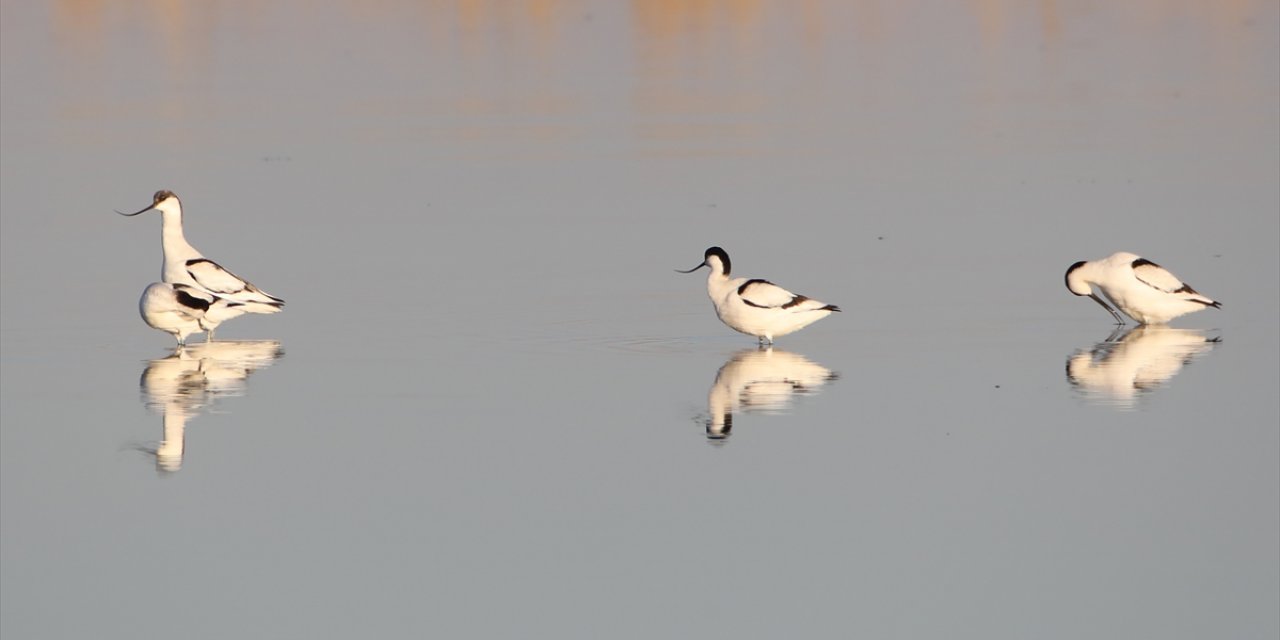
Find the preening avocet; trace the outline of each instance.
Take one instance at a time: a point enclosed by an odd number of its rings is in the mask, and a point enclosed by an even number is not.
[[[1164,268],[1133,253],[1119,252],[1100,260],[1076,262],[1065,273],[1066,286],[1075,295],[1089,297],[1108,310],[1120,325],[1126,324],[1123,317],[1094,292],[1091,286],[1096,286],[1115,306],[1140,324],[1164,324],[1179,316],[1209,307],[1220,308],[1220,303],[1199,293]]]
[[[185,346],[186,338],[194,333],[210,332],[224,320],[241,314],[246,304],[225,300],[190,285],[165,283],[153,283],[145,289],[139,302],[139,312],[146,323],[153,328],[169,333],[175,337],[179,347]]]
[[[279,312],[285,300],[270,295],[205,257],[185,240],[182,223],[182,212],[180,200],[172,191],[162,190],[154,193],[152,205],[130,214],[116,211],[122,215],[135,216],[155,209],[162,213],[162,244],[163,254],[162,281],[166,283],[187,285],[211,294],[217,298],[240,305],[227,305],[208,328],[210,340],[214,328],[221,322],[244,313],[269,314]]]
[[[724,324],[742,333],[757,337],[760,344],[772,344],[775,338],[794,332],[840,310],[837,306],[828,304],[793,293],[766,280],[741,278],[730,279],[731,263],[728,254],[720,247],[712,247],[705,250],[703,263],[689,270],[676,272],[691,273],[703,267],[711,269],[707,281],[708,293],[715,307],[717,315]]]

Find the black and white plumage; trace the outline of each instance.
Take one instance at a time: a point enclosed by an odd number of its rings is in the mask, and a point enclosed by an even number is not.
[[[1076,262],[1065,273],[1066,287],[1075,295],[1089,297],[1109,311],[1119,324],[1125,324],[1123,317],[1092,290],[1095,286],[1120,310],[1140,324],[1164,324],[1179,316],[1209,307],[1222,308],[1220,303],[1198,292],[1166,269],[1133,253],[1119,252],[1100,260]]]
[[[120,215],[135,216],[148,211],[156,210],[162,213],[162,247],[163,251],[162,282],[185,285],[207,293],[229,303],[221,307],[220,312],[204,319],[211,338],[212,332],[221,322],[245,313],[269,314],[279,312],[284,304],[284,300],[268,294],[249,282],[205,257],[184,239],[181,202],[171,191],[162,190],[154,193],[152,205],[133,213]]]
[[[225,319],[241,314],[246,304],[226,300],[189,285],[165,283],[152,283],[144,291],[139,302],[139,311],[145,323],[153,328],[169,333],[175,337],[179,347],[185,346],[186,338],[192,334],[202,332],[210,332]]]
[[[838,307],[791,292],[766,280],[741,278],[730,279],[731,263],[728,254],[720,247],[712,247],[705,250],[703,262],[692,269],[679,273],[690,273],[707,266],[710,270],[707,282],[708,294],[714,304],[718,318],[733,330],[757,337],[761,344],[772,344],[774,339],[801,329],[835,312],[841,311]]]

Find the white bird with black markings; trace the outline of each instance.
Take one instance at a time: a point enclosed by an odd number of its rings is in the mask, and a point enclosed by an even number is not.
[[[1199,293],[1164,268],[1133,253],[1119,252],[1105,258],[1092,261],[1081,261],[1072,265],[1065,274],[1065,283],[1070,292],[1078,296],[1088,296],[1109,311],[1120,326],[1126,323],[1124,318],[1092,290],[1096,286],[1113,305],[1140,324],[1164,324],[1177,317],[1209,307],[1222,308],[1220,303]]]
[[[678,273],[691,273],[703,267],[711,269],[707,281],[708,292],[720,320],[732,329],[758,338],[759,344],[773,344],[774,338],[793,333],[841,309],[836,306],[793,293],[766,280],[741,278],[730,279],[731,263],[726,251],[719,247],[712,247],[705,250],[703,262],[692,269]]]
[[[181,202],[172,191],[162,190],[155,193],[151,205],[133,213],[116,212],[126,216],[134,216],[154,210],[162,213],[162,248],[163,252],[162,279],[164,283],[190,286],[232,304],[223,305],[215,315],[216,320],[209,319],[208,339],[212,339],[213,330],[221,322],[244,313],[271,314],[281,310],[285,301],[265,292],[204,256],[186,241],[183,230]]]
[[[158,330],[169,333],[175,337],[180,348],[185,346],[187,337],[195,333],[206,332],[211,333],[223,320],[243,314],[246,303],[239,303],[220,298],[197,288],[185,284],[153,283],[145,289],[139,302],[139,311],[146,324]]]

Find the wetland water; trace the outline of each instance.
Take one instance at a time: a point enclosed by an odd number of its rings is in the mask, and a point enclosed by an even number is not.
[[[50,3],[0,3],[0,346],[0,634],[7,638],[342,638],[346,637],[555,638],[1274,638],[1280,630],[1280,367],[1279,20],[1276,3],[1119,3],[1080,8],[1051,3],[704,2]],[[163,188],[183,196],[187,238],[210,257],[289,302],[282,314],[234,319],[181,355],[137,317],[137,295],[160,275],[159,216],[127,217]],[[1158,328],[1115,333],[1106,312],[1062,287],[1066,266],[1124,249],[1161,263],[1224,305]],[[679,275],[714,244],[730,251],[736,274],[765,278],[845,309],[763,351],[716,321],[701,274]]]

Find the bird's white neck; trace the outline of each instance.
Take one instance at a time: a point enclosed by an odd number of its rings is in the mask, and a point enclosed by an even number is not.
[[[201,257],[200,253],[191,246],[185,239],[183,228],[181,208],[176,207],[161,208],[162,218],[162,239],[163,261],[162,276],[165,282],[185,282],[185,260]],[[181,274],[175,272],[180,270]]]
[[[713,269],[709,274],[707,278],[707,289],[713,300],[722,298],[723,296],[731,286],[731,279],[725,274],[717,270]]]

